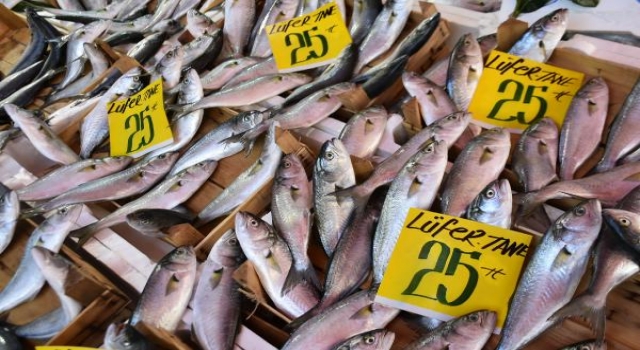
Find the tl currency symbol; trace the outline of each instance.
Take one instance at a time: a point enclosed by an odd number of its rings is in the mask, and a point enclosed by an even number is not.
[[[435,241],[430,241],[425,243],[420,252],[418,258],[422,260],[428,259],[429,255],[436,244],[440,246],[440,252],[437,260],[433,268],[423,269],[415,273],[411,281],[407,287],[402,293],[404,295],[411,295],[425,298],[435,300],[442,304],[450,306],[457,306],[462,304],[470,298],[478,283],[478,271],[472,266],[460,261],[463,256],[467,254],[474,260],[479,260],[481,252],[465,252],[457,248],[452,251],[450,247],[441,242]],[[423,278],[430,273],[442,274],[443,273],[447,276],[454,276],[460,265],[467,270],[468,278],[463,291],[458,297],[450,301],[447,297],[448,287],[440,283],[437,287],[436,296],[428,296],[415,293],[420,285]]]
[[[328,42],[325,36],[320,34],[312,35],[310,33],[318,30],[317,26],[312,28],[301,33],[291,33],[285,36],[285,43],[287,47],[294,45],[294,39],[297,39],[297,45],[291,52],[291,65],[293,65],[325,56],[328,52]],[[312,48],[315,40],[319,43],[315,46],[321,47],[320,53],[317,53],[315,49],[310,50],[305,59],[300,59],[298,51],[304,48]]]
[[[151,143],[154,138],[154,128],[152,118],[144,113],[149,111],[149,105],[144,110],[139,113],[130,115],[125,121],[125,130],[133,129],[129,136],[127,144],[127,149],[126,153],[134,152]],[[136,146],[134,147],[135,141],[138,141]]]

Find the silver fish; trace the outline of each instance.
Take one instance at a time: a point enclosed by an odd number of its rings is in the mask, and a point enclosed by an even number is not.
[[[255,64],[248,66],[234,77],[224,84],[221,89],[226,89],[240,84],[241,83],[252,80],[264,76],[276,74],[278,73],[277,67],[275,61],[273,57],[266,58],[252,57],[258,60]]]
[[[615,166],[617,161],[631,153],[640,145],[640,139],[634,131],[640,126],[640,79],[638,79],[615,118],[609,129],[605,150],[603,157],[595,168],[597,172],[607,171]]]
[[[76,162],[80,160],[79,156],[60,139],[43,120],[36,116],[30,111],[21,108],[12,104],[8,104],[4,106],[8,114],[29,140],[36,150],[44,156],[58,163],[67,165]]]
[[[349,338],[362,333],[385,327],[399,312],[399,310],[387,307],[374,302],[376,291],[364,290],[343,299],[325,311],[306,322],[294,332],[281,350],[301,350],[309,348],[309,344],[313,344],[314,349],[331,349]]]
[[[83,160],[58,168],[28,185],[16,191],[18,196],[21,201],[33,201],[51,198],[59,195],[75,187],[94,180],[110,175],[123,169],[129,165],[133,159],[127,156],[118,156],[114,157],[107,157],[95,159],[89,159]]]
[[[15,328],[14,333],[18,336],[22,338],[38,341],[46,341],[58,334],[68,323],[68,321],[62,308],[57,308],[36,318],[28,323]]]
[[[503,170],[510,152],[510,133],[503,128],[495,128],[484,131],[467,145],[456,159],[450,171],[442,193],[442,200],[441,207],[444,214],[461,217],[466,211],[469,205],[478,194],[491,182],[497,179],[499,175]]]
[[[559,350],[606,350],[607,348],[606,344],[598,345],[595,340],[589,340],[566,346]]]
[[[525,192],[535,191],[539,190],[550,183],[558,180],[556,173],[556,164],[558,157],[558,127],[552,119],[545,117],[536,122],[531,124],[521,135],[513,154],[512,161],[512,167],[518,178],[519,183],[523,187]]]
[[[72,125],[78,122],[90,111],[94,108],[99,101],[101,97],[100,95],[85,99],[76,100],[58,109],[50,115],[46,120],[47,123],[54,132],[58,134]]]
[[[59,0],[61,1],[57,1],[57,3],[60,8],[60,9],[74,11],[83,11],[84,7],[83,6],[79,0]]]
[[[306,75],[298,73],[282,73],[273,75],[264,76],[248,81],[244,82],[232,87],[222,89],[215,93],[208,95],[195,104],[188,105],[183,112],[188,112],[199,109],[217,107],[236,107],[253,104],[278,95],[310,81],[310,77]]]
[[[250,213],[239,211],[235,217],[235,231],[243,251],[248,260],[252,262],[261,284],[277,308],[289,317],[298,317],[316,305],[319,299],[317,290],[312,286],[306,283],[299,284],[283,296],[281,292],[287,274],[292,265],[292,258],[288,247],[282,238],[278,236],[274,229],[264,221]]]
[[[178,151],[188,144],[193,138],[199,129],[204,114],[204,110],[197,110],[173,119],[171,123],[171,129],[173,137],[173,143],[149,153],[148,157],[174,151]],[[203,97],[203,91],[199,76],[195,69],[189,69],[185,74],[180,86],[179,94],[177,99],[179,104],[194,103]]]
[[[431,332],[422,336],[406,347],[405,350],[430,350],[453,349],[476,350],[481,350],[489,339],[495,327],[497,318],[496,312],[483,310],[474,312],[468,314],[451,320],[443,324]]]
[[[223,27],[224,39],[230,49],[233,57],[242,57],[250,38],[252,28],[256,14],[256,5],[255,1],[249,0],[237,0],[224,2],[224,14],[225,22]]]
[[[361,158],[368,158],[372,157],[382,140],[387,123],[388,118],[388,114],[384,106],[376,105],[361,111],[353,115],[342,129],[338,138],[342,141],[348,152],[353,156]]]
[[[190,300],[196,277],[197,262],[194,250],[189,246],[182,246],[175,249],[163,257],[158,263],[149,277],[138,302],[131,316],[129,324],[133,326],[142,321],[148,325],[171,332],[175,331]]]
[[[562,180],[572,180],[576,171],[593,153],[597,148],[602,137],[607,115],[609,100],[609,89],[603,78],[597,77],[586,82],[574,97],[568,110],[561,129],[558,149],[560,170],[559,175]]]
[[[355,0],[353,3],[353,9],[349,24],[349,32],[354,43],[358,44],[363,40],[372,26],[383,7],[381,0]]]
[[[158,23],[163,20],[169,18],[176,9],[181,1],[165,0],[160,0],[157,4],[156,8],[151,19],[147,25],[143,27],[142,31],[146,31],[152,28]]]
[[[196,38],[205,34],[210,33],[219,28],[211,18],[203,13],[195,9],[191,9],[187,12],[186,21],[186,28],[193,37]]]
[[[438,120],[456,111],[457,107],[446,92],[428,79],[421,76],[413,72],[405,72],[402,76],[402,81],[405,88],[411,97],[415,97],[419,104],[421,115],[427,126]]]
[[[227,60],[219,64],[213,69],[201,77],[203,88],[207,90],[215,90],[219,89],[244,69],[258,62],[257,58],[249,57],[243,57],[239,58],[235,58]]]
[[[470,103],[480,79],[483,69],[483,57],[478,42],[474,40],[471,34],[464,34],[458,41],[450,55],[447,74],[446,87],[448,93],[458,110],[466,111]]]
[[[8,247],[12,240],[14,234],[18,219],[20,209],[20,205],[17,194],[12,190],[1,195],[0,200],[0,255]]]
[[[219,160],[237,153],[243,149],[243,142],[227,142],[223,143],[222,141],[234,135],[242,133],[256,126],[261,123],[265,116],[261,111],[250,111],[241,113],[221,124],[203,136],[195,143],[185,151],[181,157],[176,163],[170,174],[175,174],[190,166],[206,160]]]
[[[293,263],[284,284],[282,293],[286,293],[303,280],[313,284],[319,287],[318,279],[311,262],[307,254],[312,220],[311,214],[312,198],[312,191],[303,165],[297,154],[293,153],[282,157],[276,172],[272,189],[271,207],[273,226],[286,242],[291,251]]]
[[[137,199],[130,202],[96,222],[70,233],[71,237],[75,237],[79,238],[79,244],[83,244],[94,234],[98,231],[126,221],[126,215],[142,209],[171,209],[182,203],[191,197],[211,175],[217,166],[217,162],[213,161],[206,161],[197,164],[186,169],[175,175],[171,176]]]
[[[470,204],[466,214],[468,219],[507,229],[511,228],[512,199],[512,195],[510,183],[505,179],[494,181],[485,187],[479,195]]]
[[[115,200],[139,194],[144,192],[163,178],[171,168],[179,155],[176,153],[168,153],[152,157],[148,157],[129,168],[76,186],[53,198],[48,201],[37,206],[31,210],[25,211],[25,214],[38,213],[49,211],[68,204],[86,203],[100,201]]]
[[[184,223],[188,223],[192,220],[192,216],[181,213],[173,210],[161,209],[142,209],[129,214],[126,217],[127,224],[143,234],[152,235],[163,229]]]
[[[257,30],[255,38],[252,43],[250,54],[250,56],[265,57],[271,55],[271,48],[266,33],[266,27],[272,24],[288,20],[293,18],[299,5],[300,0],[280,0],[276,1],[273,1],[262,21],[256,22],[255,27]]]
[[[354,202],[349,198],[341,199],[334,194],[337,190],[345,189],[356,184],[355,173],[351,162],[350,155],[340,140],[334,138],[325,142],[321,149],[313,171],[313,188],[316,223],[322,245],[328,256],[332,256],[341,234],[348,224],[348,219],[354,208]]]
[[[126,323],[113,323],[109,325],[105,334],[104,345],[107,350],[151,350],[153,346],[133,327]]]
[[[63,89],[77,78],[82,72],[86,58],[84,58],[84,43],[91,43],[108,29],[110,22],[105,20],[102,20],[93,22],[82,27],[73,32],[70,36],[67,44],[66,55],[66,64],[67,70],[62,82],[58,85],[57,89]]]
[[[432,138],[405,164],[391,184],[374,236],[373,247],[373,284],[378,286],[381,282],[398,239],[406,217],[411,207],[428,210],[435,199],[446,169],[448,144],[436,141]]]
[[[547,329],[551,324],[548,320],[555,312],[570,301],[587,267],[592,245],[598,236],[602,222],[600,201],[596,200],[588,200],[561,215],[547,231],[538,245],[525,269],[510,303],[509,311],[502,332],[502,337],[495,350],[520,349]]]
[[[262,152],[258,160],[242,173],[237,178],[203,209],[200,212],[194,225],[200,226],[229,213],[239,205],[248,199],[258,190],[268,182],[274,175],[281,158],[282,152],[276,142],[275,127],[272,127],[267,135]]]
[[[220,28],[210,33],[205,34],[201,36],[197,37],[183,46],[184,54],[184,59],[181,65],[181,69],[191,66],[191,64],[203,55],[214,41],[215,40],[213,35],[216,31],[220,31]],[[209,57],[206,59],[214,59]]]
[[[0,131],[0,154],[1,154],[4,148],[8,143],[10,141],[16,137],[20,132],[21,131],[17,128],[10,128],[12,129],[8,129]]]
[[[415,0],[392,0],[386,2],[382,10],[376,18],[367,35],[361,44],[358,58],[358,62],[354,70],[357,74],[366,65],[387,51],[396,41],[407,21],[414,5]]]
[[[202,265],[201,273],[195,289],[193,300],[193,332],[200,345],[206,350],[221,349],[219,350],[233,349],[234,341],[238,328],[241,312],[241,295],[239,290],[240,286],[233,278],[234,272],[245,259],[234,230],[229,230],[219,238],[211,250],[207,259]]]
[[[351,337],[339,345],[333,348],[332,350],[390,350],[395,338],[395,333],[384,329],[378,329]]]
[[[568,10],[563,7],[541,18],[532,24],[519,40],[512,46],[508,53],[514,55],[540,62],[546,62],[561,39],[566,29],[568,22]]]
[[[33,247],[37,246],[41,246],[54,252],[58,252],[62,245],[65,238],[79,216],[82,210],[82,206],[68,206],[60,209],[38,226],[31,235],[25,248],[25,253],[22,257],[19,266],[11,279],[0,293],[0,313],[7,311],[35,297],[45,283],[45,279],[40,270],[34,261],[30,252]]]
[[[182,46],[176,45],[173,49],[169,50],[156,65],[152,74],[151,81],[155,81],[159,78],[163,78],[163,89],[169,90],[177,86],[180,80],[182,65],[185,59],[185,51]]]
[[[91,65],[91,72],[76,80],[63,89],[58,91],[47,97],[47,102],[55,101],[66,98],[78,95],[94,80],[109,68],[109,60],[105,54],[97,45],[90,43],[84,43],[83,46],[84,52]]]

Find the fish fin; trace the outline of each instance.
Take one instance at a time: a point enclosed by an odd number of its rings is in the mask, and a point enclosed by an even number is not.
[[[515,219],[514,224],[519,221],[531,215],[533,212],[541,203],[537,197],[538,191],[534,191],[523,194],[518,195],[514,195],[513,199],[514,203],[516,203],[520,205],[517,211]]]
[[[420,193],[420,189],[422,188],[423,182],[420,176],[416,176],[413,181],[409,187],[408,192],[408,197],[411,198]]]
[[[548,150],[548,144],[543,140],[539,140],[537,150],[539,155],[544,155],[549,153]]]
[[[175,291],[178,287],[180,282],[180,279],[175,275],[177,274],[172,274],[171,278],[170,279],[167,284],[165,292],[165,297]]]
[[[303,324],[320,313],[322,311],[326,308],[322,306],[322,300],[318,304],[310,309],[305,313],[295,319],[284,327],[284,331],[293,332]]]
[[[374,129],[375,124],[368,118],[366,118],[364,128],[364,133],[367,134],[371,133]]]
[[[490,148],[488,148],[488,147],[484,149],[482,154],[479,160],[479,164],[481,165],[489,161],[493,158],[494,151]]]
[[[262,122],[253,128],[239,134],[231,136],[220,141],[220,143],[226,144],[240,142],[243,146],[246,155],[248,156],[252,151],[256,141],[258,137],[268,129],[272,123]]]
[[[219,284],[222,277],[222,273],[224,268],[220,268],[213,271],[213,272],[209,278],[209,284],[212,290],[216,288],[218,284]]]
[[[358,185],[354,185],[346,188],[342,188],[338,186],[335,187],[335,191],[327,194],[328,195],[335,195],[339,205],[341,201],[349,200],[349,199],[353,200],[355,206],[364,206],[370,194],[369,192],[366,192],[366,189]]]
[[[140,171],[132,175],[125,181],[129,183],[133,182],[137,182],[141,181],[144,176],[144,171]]]
[[[19,215],[19,220],[21,220],[31,218],[39,215],[43,212],[36,207],[34,208],[32,208],[21,211]]]
[[[98,167],[94,164],[92,165],[90,165],[80,170],[80,172],[91,172],[96,170],[97,168]]]
[[[554,324],[573,316],[583,317],[590,325],[596,335],[596,342],[601,345],[603,344],[605,339],[606,319],[606,308],[604,304],[595,300],[593,296],[589,294],[583,294],[574,299],[568,304],[553,314],[547,321]]]
[[[81,246],[85,244],[97,231],[95,228],[95,222],[94,224],[90,224],[79,229],[74,230],[69,233],[69,237],[74,237],[79,239],[77,243]]]
[[[272,252],[269,250],[265,257],[267,261],[267,263],[269,267],[274,269],[275,270],[279,273],[282,273],[282,270],[280,266],[274,257]]]
[[[311,263],[309,263],[301,269],[296,268],[296,262],[292,261],[291,267],[284,282],[281,292],[281,296],[285,295],[289,292],[297,285],[303,283],[307,283],[319,290],[321,289],[318,277]]]
[[[640,181],[640,172],[631,175],[625,178],[623,181],[637,182]]]
[[[372,313],[373,313],[373,304],[370,304],[362,308],[353,314],[349,319],[352,320],[364,319],[368,319],[370,318]]]

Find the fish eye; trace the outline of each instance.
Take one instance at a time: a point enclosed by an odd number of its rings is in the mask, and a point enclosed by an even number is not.
[[[135,76],[132,78],[134,82],[139,82],[140,80],[139,76]]]
[[[627,227],[631,225],[631,221],[626,217],[622,217],[618,220],[620,224],[620,225],[624,227]]]
[[[201,162],[200,164],[199,162],[197,166],[200,167],[204,167],[205,166],[205,162]]]
[[[65,214],[68,212],[68,207],[64,207],[60,209],[59,212],[59,213],[64,215]]]
[[[250,219],[249,221],[249,225],[253,227],[258,227],[258,223],[259,224],[257,220],[255,219]]]
[[[485,194],[486,194],[486,197],[491,198],[493,198],[496,194],[496,192],[492,189],[488,189],[490,190],[487,190]]]
[[[332,152],[328,152],[325,154],[325,158],[329,160],[333,160],[335,158],[335,154]]]
[[[369,345],[374,343],[375,341],[375,337],[370,335],[363,337],[363,339],[365,344],[369,344]]]
[[[166,55],[168,58],[172,58],[174,54],[173,51],[169,51]]]
[[[449,116],[448,115],[447,120],[456,120],[458,119],[458,115],[457,114],[453,114]]]
[[[4,203],[5,201],[4,197],[0,197],[0,203]]]
[[[292,164],[290,163],[292,162],[286,161],[285,161],[283,165],[285,169],[286,168],[290,168]]]
[[[472,322],[477,322],[479,320],[479,316],[476,314],[471,314],[468,316],[468,320]]]
[[[584,345],[580,347],[580,350],[591,350],[589,346],[585,345]]]
[[[128,347],[128,346],[132,345],[131,344],[129,340],[125,340],[124,342],[123,340],[123,345]]]
[[[579,206],[574,209],[574,214],[577,216],[582,216],[586,213],[586,209],[582,206]]]
[[[554,15],[551,19],[552,22],[557,22],[559,19],[558,15]]]
[[[162,154],[158,156],[158,159],[165,159],[166,158],[166,154]]]
[[[435,147],[433,143],[432,143],[428,145],[425,150],[427,154],[428,153],[433,153],[435,151]]]
[[[235,246],[239,243],[238,242],[236,238],[232,238],[228,240],[228,243],[233,246]]]

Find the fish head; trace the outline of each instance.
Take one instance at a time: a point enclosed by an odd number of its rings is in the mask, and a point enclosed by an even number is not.
[[[351,161],[349,153],[343,143],[336,137],[325,142],[321,148],[315,167],[318,172],[328,177],[342,175],[346,169],[351,166]]]
[[[557,142],[558,136],[558,128],[556,124],[550,117],[545,117],[540,119],[530,126],[526,132],[526,136],[545,142]]]
[[[243,252],[234,229],[230,229],[223,234],[213,246],[209,255],[208,259],[214,261],[222,266],[229,267],[234,267],[240,265],[245,259]]]
[[[16,218],[20,210],[20,204],[17,193],[14,191],[8,191],[0,196],[0,218],[12,218],[10,217]]]
[[[203,90],[201,81],[199,76],[196,70],[191,67],[184,75],[181,83],[180,88],[177,99],[179,104],[187,104],[197,102],[203,95]]]
[[[58,244],[53,242],[59,241],[59,234],[69,232],[65,227],[68,227],[75,223],[79,217],[83,207],[82,203],[81,204],[70,205],[64,206],[58,209],[42,223],[39,228],[43,228],[43,231],[35,245],[46,247],[51,249]]]
[[[564,8],[560,8],[543,17],[537,22],[533,26],[535,27],[539,26],[544,32],[555,33],[563,32],[566,29],[568,20],[568,9]]]
[[[253,128],[259,124],[263,121],[266,120],[270,113],[257,110],[248,111],[242,112],[236,116],[236,121],[237,125],[233,129],[240,131],[244,131]]]
[[[596,78],[589,79],[579,91],[576,95],[576,97],[585,99],[592,100],[596,98],[609,95],[609,91],[608,86],[605,80],[601,77],[594,77]]]
[[[480,46],[478,42],[471,33],[467,33],[462,36],[458,41],[452,52],[451,60],[465,60],[469,57],[473,57],[482,59],[482,52]]]
[[[269,254],[270,250],[274,245],[277,239],[276,233],[271,226],[258,217],[248,212],[237,212],[235,219],[235,232],[244,252],[249,255],[252,251],[265,256]]]
[[[390,348],[395,338],[395,333],[382,329],[375,330],[360,334],[349,339],[335,350],[369,349],[376,350],[386,350]]]
[[[299,179],[303,177],[306,181],[306,175],[304,167],[299,157],[296,153],[285,154],[281,159],[277,170],[275,178],[277,184],[289,184],[292,180]]]
[[[97,163],[96,162],[96,167],[103,167],[109,169],[121,169],[125,167],[130,164],[133,160],[133,158],[128,156],[115,156],[111,157],[107,157],[103,158]]]
[[[599,200],[595,199],[591,199],[582,202],[570,210],[561,215],[556,221],[552,227],[552,231],[556,240],[561,241],[568,245],[567,249],[571,249],[571,246],[581,245],[583,243],[592,243],[597,236],[602,222],[601,205]]]
[[[496,326],[497,316],[496,312],[485,310],[479,310],[481,311],[476,311],[463,316],[457,319],[453,322],[454,334],[459,335],[469,340],[481,342],[484,344],[491,334]]]
[[[156,69],[159,73],[175,67],[176,66],[180,66],[185,56],[185,51],[181,45],[175,45],[174,47],[167,51],[165,55],[161,59],[158,63]]]
[[[437,130],[437,134],[439,135],[439,140],[444,140],[448,144],[453,144],[466,129],[471,119],[471,113],[463,112],[455,112],[444,117],[427,126],[433,130]]]
[[[507,203],[512,204],[512,194],[510,184],[507,179],[500,179],[492,182],[483,189],[470,205],[470,210],[488,213],[498,212]]]
[[[180,22],[172,18],[168,18],[160,21],[151,28],[151,31],[156,32],[163,32],[169,34],[167,35],[172,35],[178,33],[183,28]]]
[[[174,271],[178,271],[190,269],[190,267],[196,265],[196,257],[195,252],[192,246],[181,246],[176,248],[166,255],[160,260],[158,264],[158,268]]]
[[[480,47],[481,51],[483,55],[488,55],[489,52],[497,48],[498,43],[497,38],[497,34],[493,33],[488,35],[482,36],[477,38],[477,41]]]
[[[635,249],[640,251],[640,215],[633,212],[620,209],[604,209],[602,212],[604,219],[608,226],[628,244]]]
[[[146,341],[142,335],[134,328],[126,323],[113,323],[109,325],[105,335],[104,342],[107,348],[117,350],[145,350],[149,349]]]
[[[198,49],[202,47],[208,47],[214,41],[214,37],[212,35],[208,34],[204,34],[194,39],[188,43],[183,47],[187,48],[188,46],[189,50],[195,49]]]
[[[181,182],[189,182],[193,181],[196,182],[200,182],[204,179],[209,178],[216,168],[219,163],[215,160],[205,160],[189,167],[180,172],[177,176],[179,176]]]
[[[176,161],[179,155],[179,152],[167,152],[142,160],[146,163],[141,167],[141,176],[144,176],[146,174],[159,174],[166,173],[173,165]]]
[[[405,71],[402,75],[402,81],[405,86],[410,87],[422,88],[426,89],[427,87],[427,83],[428,79],[415,72],[411,71]]]
[[[99,20],[90,23],[84,26],[77,29],[73,34],[71,40],[75,40],[92,41],[103,33],[109,28],[111,24],[111,20]]]
[[[191,8],[193,9],[188,10],[187,15],[187,21],[190,22],[194,21],[199,22],[210,22],[211,20],[209,17],[195,9]]]
[[[131,91],[136,91],[141,88],[143,83],[143,78],[141,80],[142,72],[140,67],[134,67],[121,76],[113,85],[108,91],[121,95],[127,95],[131,94]]]
[[[60,284],[57,287],[61,288],[68,275],[70,266],[72,265],[68,260],[44,247],[40,246],[36,246],[32,248],[31,253],[36,263],[42,271],[46,271],[46,275],[50,276],[52,281]]]

